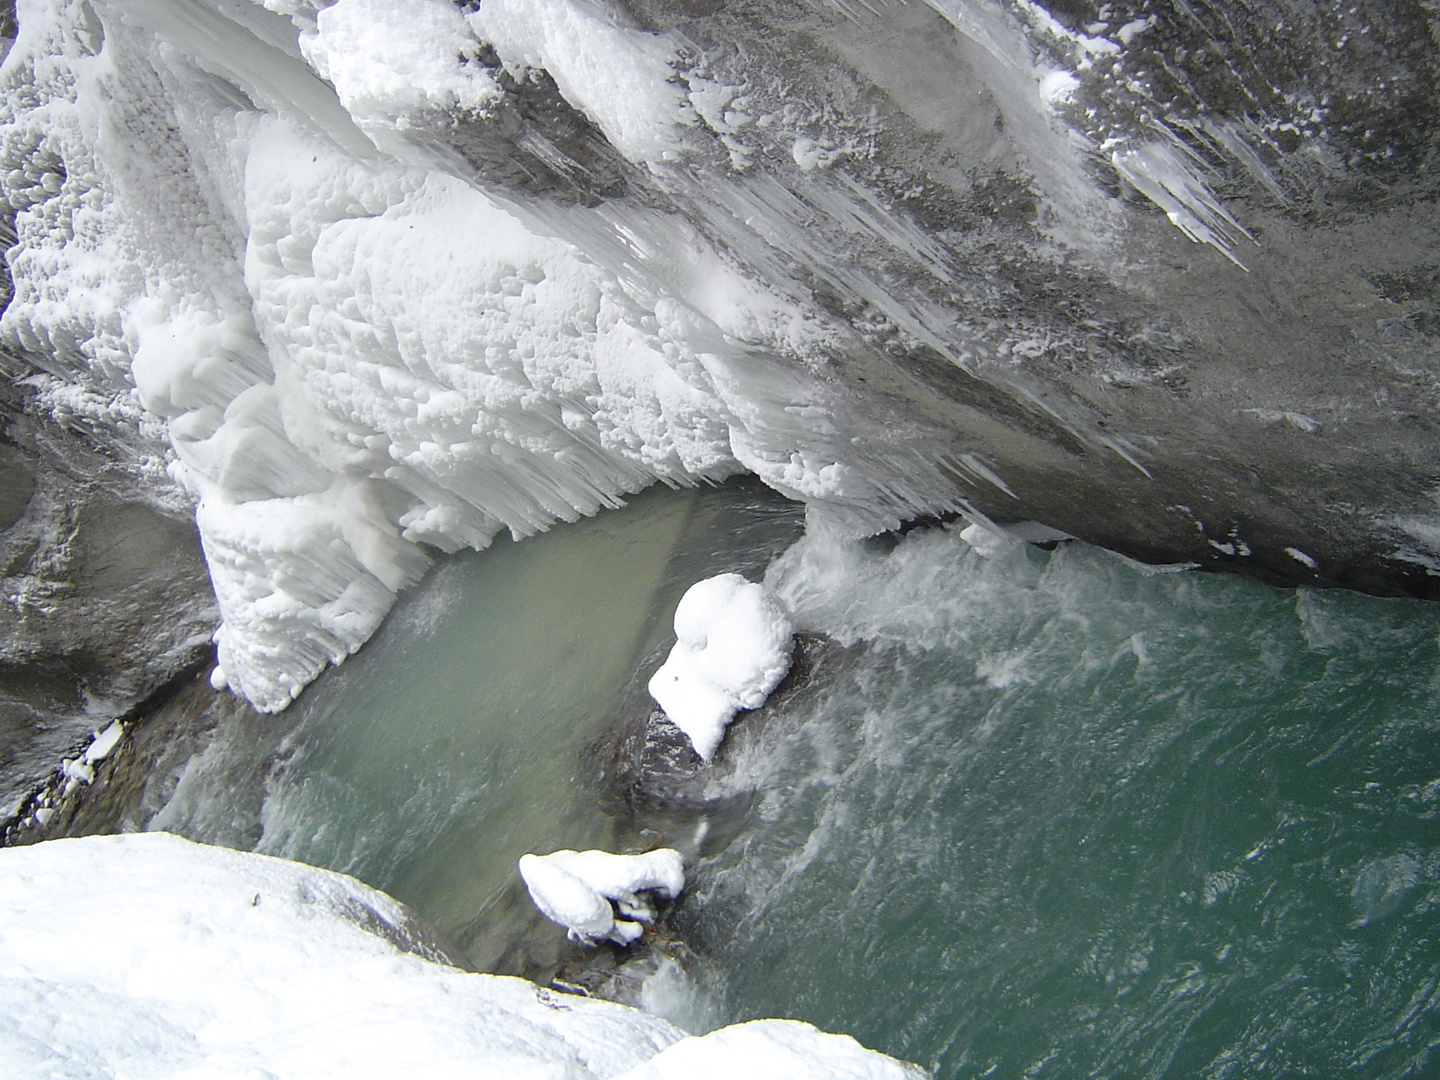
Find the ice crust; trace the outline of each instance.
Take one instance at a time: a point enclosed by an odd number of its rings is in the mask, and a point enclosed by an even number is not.
[[[83,1080],[127,1076],[364,1078],[497,1076],[557,1080],[645,1077],[649,1080],[715,1075],[690,1068],[698,1054],[712,1070],[728,1060],[760,1077],[827,1076],[911,1078],[913,1068],[862,1048],[854,1041],[781,1020],[742,1025],[692,1041],[670,1023],[625,1006],[551,993],[518,979],[468,973],[451,966],[429,930],[396,901],[345,876],[273,858],[204,846],[159,833],[58,840],[0,851],[0,1073],[8,1077],[54,1075]],[[676,1057],[655,1056],[670,1047],[681,1048]],[[804,1057],[811,1071],[793,1071]]]
[[[709,762],[723,738],[726,726],[740,710],[759,708],[789,670],[792,652],[793,627],[783,607],[764,587],[731,572],[697,582],[686,591],[675,611],[674,626],[677,640],[666,660],[648,681],[649,692],[673,723],[687,735],[699,756]]]
[[[670,900],[679,895],[684,885],[683,860],[678,850],[666,848],[635,855],[623,855],[594,850],[581,852],[562,850],[542,856],[528,853],[519,860],[518,869],[535,904],[548,919],[566,928],[571,939],[589,943],[607,939],[623,945],[637,939],[656,913],[641,893],[654,892]]]
[[[542,67],[565,98],[638,168],[656,169],[682,151],[703,121],[711,133],[740,129],[734,88],[676,71],[676,42],[632,27],[610,7],[587,0],[489,1],[468,16],[444,0],[251,3],[247,0],[21,0],[18,37],[0,69],[0,188],[16,212],[17,244],[8,255],[16,292],[0,323],[0,341],[46,361],[36,401],[64,421],[141,431],[144,460],[129,462],[169,498],[192,503],[219,608],[217,686],[228,686],[263,710],[281,710],[325,665],[342,661],[373,633],[401,590],[426,570],[430,549],[483,548],[503,529],[518,537],[612,506],[650,484],[695,485],[747,470],[855,534],[893,527],[903,516],[956,509],[954,479],[1004,485],[974,454],[948,463],[920,428],[900,430],[825,377],[830,332],[790,297],[745,274],[680,211],[500,204],[459,177],[433,141],[406,134],[484,116],[497,107],[504,78],[527,80]],[[709,225],[774,259],[750,230],[801,210],[743,179],[722,195],[733,204]],[[892,311],[907,332],[934,339],[910,314]],[[906,233],[894,239],[921,252],[925,238]]]

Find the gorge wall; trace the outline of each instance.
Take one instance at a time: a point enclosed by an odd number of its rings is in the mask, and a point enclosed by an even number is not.
[[[0,78],[0,185],[13,213],[9,299],[0,327],[7,370],[6,609],[5,670],[32,672],[1,685],[13,744],[38,761],[94,718],[119,712],[204,655],[217,624],[218,678],[263,709],[282,709],[316,672],[359,647],[435,550],[455,550],[595,512],[652,483],[697,484],[746,470],[811,508],[816,525],[867,534],[930,514],[1033,521],[1152,562],[1194,562],[1276,580],[1434,597],[1440,562],[1437,435],[1436,86],[1440,16],[1426,0],[1366,4],[1031,0],[662,2],[374,0],[22,0]],[[213,597],[187,524],[193,512]]]

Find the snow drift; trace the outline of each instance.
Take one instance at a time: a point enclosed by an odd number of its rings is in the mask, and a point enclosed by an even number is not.
[[[669,1023],[628,1007],[550,992],[518,979],[472,974],[449,965],[446,947],[402,905],[350,878],[288,861],[200,845],[162,833],[52,841],[0,851],[0,1072],[7,1076],[54,1075],[81,1078],[188,1076],[341,1078],[488,1075],[521,1078],[664,1078],[693,1076],[696,1059],[720,1077],[744,1068],[750,1076],[913,1080],[921,1071],[798,1022],[761,1020],[692,1039]]]

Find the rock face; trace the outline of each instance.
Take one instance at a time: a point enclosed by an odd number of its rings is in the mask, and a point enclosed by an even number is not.
[[[159,493],[117,533],[137,541],[89,560],[133,565],[139,545],[177,552],[188,543],[167,516],[192,505],[219,607],[219,676],[263,710],[282,709],[314,674],[360,646],[436,547],[484,546],[503,527],[520,536],[607,506],[650,483],[695,484],[746,470],[854,534],[952,513],[1046,525],[1151,561],[1193,561],[1275,580],[1434,596],[1439,565],[1435,116],[1440,26],[1426,0],[1392,0],[1351,8],[1297,3],[977,0],[866,3],[448,0],[131,3],[38,0],[24,7],[0,79],[0,187],[14,212],[13,287],[0,338],[34,373],[26,414],[93,447],[59,452],[88,478],[117,445],[132,457],[121,471]],[[37,443],[20,452],[13,504],[34,469],[37,508],[54,499]],[[191,637],[187,628],[153,649],[166,657]],[[142,593],[171,596],[147,567]],[[182,557],[150,560],[185,579]],[[125,626],[114,608],[84,621]],[[120,514],[107,502],[77,520]]]
[[[164,447],[145,446],[133,423],[99,427],[94,417],[72,414],[62,420],[36,400],[35,382],[47,378],[22,360],[0,353],[0,369],[10,378],[0,395],[0,678],[0,823],[70,753],[113,718],[125,715],[167,683],[210,656],[216,610],[189,508],[163,473],[149,467]]]

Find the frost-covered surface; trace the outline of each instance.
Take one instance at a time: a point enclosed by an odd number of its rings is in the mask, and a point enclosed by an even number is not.
[[[503,1076],[574,1080],[597,1077],[694,1078],[692,1056],[699,1052],[714,1070],[729,1062],[756,1077],[821,1076],[908,1077],[912,1069],[841,1038],[782,1021],[745,1025],[692,1041],[667,1022],[622,1005],[550,993],[522,980],[467,973],[446,964],[444,950],[403,906],[350,878],[286,861],[193,844],[164,833],[53,841],[0,851],[0,1070],[6,1077],[62,1075],[71,1078],[202,1076],[287,1077]],[[829,1072],[794,1072],[800,1057]],[[673,1059],[655,1056],[672,1045],[680,1050]]]
[[[560,850],[543,856],[528,854],[519,859],[518,869],[535,904],[549,920],[567,928],[569,938],[590,943],[607,939],[622,945],[637,939],[656,914],[651,903],[640,894],[653,892],[667,899],[677,897],[684,887],[683,861],[680,852],[669,847],[633,855],[623,855],[595,850],[586,851]]]
[[[788,672],[792,656],[793,627],[782,605],[762,586],[733,573],[702,580],[689,588],[675,610],[674,625],[677,640],[665,662],[648,681],[649,692],[669,717],[690,739],[697,753],[708,762],[723,738],[725,728],[739,710],[759,708]]]
[[[380,138],[399,158],[378,151],[363,134],[430,110],[485,111],[494,95],[492,75],[475,60],[481,44],[450,4],[377,5],[351,0],[325,8],[297,42],[290,21],[242,6],[97,5],[98,24],[84,5],[37,0],[21,6],[21,34],[4,65],[6,161],[47,153],[65,166],[24,200],[17,217],[16,296],[2,322],[6,338],[34,351],[77,350],[67,376],[167,421],[171,475],[190,493],[221,613],[217,678],[265,709],[282,708],[324,664],[341,661],[372,633],[400,590],[427,567],[424,547],[485,546],[501,528],[521,536],[605,507],[657,480],[686,485],[752,468],[799,495],[865,495],[833,457],[769,435],[767,419],[822,396],[804,377],[783,374],[726,334],[757,319],[795,321],[783,303],[731,275],[695,235],[685,237],[671,286],[697,294],[677,301],[654,281],[627,278],[534,231],[463,180],[425,165],[420,151]],[[580,33],[586,80],[626,49],[664,69],[665,50],[637,32],[557,2],[543,22],[485,5],[508,64],[534,64]],[[638,112],[659,108],[630,89],[589,105],[622,144],[640,146]]]
[[[332,85],[346,110],[361,124],[372,118],[387,122],[399,114],[426,108],[456,108],[481,111],[501,94],[488,71],[475,60],[476,41],[456,6],[443,0],[344,0],[316,12],[316,31],[300,37],[301,51],[314,70]]]
[[[676,153],[680,125],[695,122],[684,89],[674,77],[675,45],[663,36],[627,26],[619,11],[572,0],[489,0],[468,18],[479,36],[494,45],[505,65],[513,70],[531,68],[548,71],[566,100],[581,110],[603,130],[613,146],[633,161],[661,160]]]

